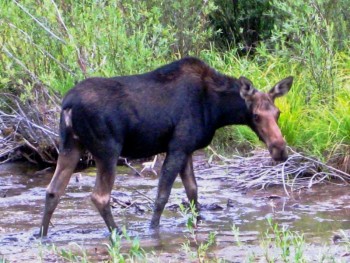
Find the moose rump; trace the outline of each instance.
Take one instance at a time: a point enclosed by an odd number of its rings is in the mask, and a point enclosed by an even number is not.
[[[54,175],[47,189],[44,214],[40,234],[46,236],[50,220],[55,209],[84,150],[88,150],[93,156],[96,163],[97,173],[95,186],[91,198],[110,230],[117,228],[112,215],[109,200],[115,177],[117,157],[142,158],[165,152],[166,157],[162,167],[151,225],[153,227],[158,226],[163,209],[168,200],[172,186],[179,173],[188,198],[197,204],[197,186],[193,171],[192,154],[195,150],[206,147],[211,141],[217,128],[231,124],[245,124],[251,127],[265,142],[269,141],[269,134],[259,134],[259,123],[254,122],[254,96],[265,93],[258,92],[246,78],[236,79],[220,74],[199,59],[188,57],[164,66],[145,74],[107,78],[89,78],[79,83],[67,93],[62,103],[60,126],[60,151]],[[278,132],[273,135],[274,152],[279,160],[285,158],[285,143],[278,128],[275,112],[271,111],[271,121],[276,123]],[[287,92],[291,84],[291,77],[279,82],[269,93],[275,93],[279,96]],[[274,109],[272,94],[267,99]]]

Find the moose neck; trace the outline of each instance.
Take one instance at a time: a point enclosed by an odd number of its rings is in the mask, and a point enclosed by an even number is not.
[[[232,90],[223,92],[215,92],[213,105],[212,110],[212,118],[215,124],[216,128],[219,128],[227,125],[240,124],[244,124],[249,125],[249,112],[245,102],[240,96],[238,88],[233,88]]]

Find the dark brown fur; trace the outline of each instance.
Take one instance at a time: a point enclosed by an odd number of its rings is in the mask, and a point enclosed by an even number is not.
[[[279,82],[268,94],[255,90],[250,81],[244,78],[237,79],[222,74],[211,68],[201,60],[189,57],[179,60],[148,73],[138,75],[109,78],[90,78],[79,83],[67,93],[63,101],[60,125],[60,152],[54,177],[47,189],[46,201],[41,233],[46,236],[50,219],[66,187],[78,161],[82,150],[88,149],[95,158],[97,169],[96,184],[92,194],[92,199],[109,229],[117,228],[110,210],[109,200],[115,177],[115,164],[119,156],[135,158],[148,157],[166,151],[166,157],[161,172],[151,227],[159,226],[160,217],[169,197],[172,186],[179,173],[189,199],[197,205],[197,186],[193,171],[192,154],[195,150],[205,147],[210,143],[217,129],[223,126],[233,124],[245,124],[252,128],[262,140],[266,142],[273,158],[277,160],[284,160],[286,156],[285,143],[277,124],[277,111],[273,103],[274,98],[287,92],[291,85],[291,77]]]

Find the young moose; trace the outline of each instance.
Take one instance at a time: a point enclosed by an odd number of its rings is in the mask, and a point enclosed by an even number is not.
[[[175,179],[179,173],[188,198],[197,205],[197,186],[192,164],[192,155],[195,150],[205,147],[210,143],[217,129],[230,124],[247,124],[267,146],[273,159],[277,161],[283,161],[287,159],[286,143],[277,124],[280,112],[274,104],[275,98],[282,96],[288,92],[292,84],[293,78],[289,77],[279,82],[267,93],[256,90],[248,79],[241,77],[237,79],[219,73],[197,58],[187,57],[145,74],[110,78],[89,78],[79,83],[67,93],[63,101],[60,122],[60,151],[55,173],[47,189],[44,214],[40,234],[46,237],[50,220],[57,205],[81,156],[81,152],[86,149],[94,156],[97,169],[96,183],[91,198],[105,222],[109,230],[117,228],[112,215],[110,205],[110,196],[114,182],[117,157],[142,158],[165,152],[166,156],[161,172],[151,225],[152,228],[158,227],[162,212],[168,200]]]

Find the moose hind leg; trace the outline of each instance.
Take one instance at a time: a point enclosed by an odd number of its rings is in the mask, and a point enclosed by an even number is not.
[[[69,151],[65,151],[61,152],[58,158],[57,164],[54,175],[46,191],[46,196],[44,214],[39,235],[40,236],[46,236],[48,232],[49,223],[54,211],[57,206],[62,195],[69,182],[71,176],[80,158],[81,154],[79,148],[74,148]]]
[[[100,214],[104,220],[110,232],[115,229],[119,231],[116,225],[111,212],[110,201],[111,192],[114,184],[115,179],[116,165],[117,157],[113,157],[106,160],[96,159],[97,174],[95,186],[92,194],[91,199],[94,204],[98,210]]]

